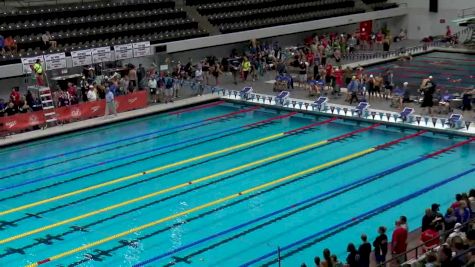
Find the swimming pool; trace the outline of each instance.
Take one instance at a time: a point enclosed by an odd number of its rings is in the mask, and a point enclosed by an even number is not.
[[[169,266],[249,266],[274,265],[279,246],[283,266],[308,263],[326,247],[342,257],[347,242],[358,241],[360,233],[367,233],[373,240],[377,226],[385,224],[391,232],[393,220],[403,214],[407,216],[412,230],[418,227],[424,207],[436,202],[445,206],[451,202],[454,194],[473,186],[475,174],[472,139],[334,118],[217,101],[188,108],[1,149],[0,185],[0,266]]]
[[[472,90],[475,83],[475,54],[454,53],[442,52],[432,52],[415,56],[412,61],[392,61],[385,63],[373,65],[367,68],[365,72],[369,74],[374,73],[381,73],[388,69],[393,70],[395,83],[399,85],[405,82],[409,82],[410,86],[415,88],[420,85],[422,79],[432,75],[439,89],[444,90],[448,90],[452,93],[462,93],[464,89],[471,88]]]

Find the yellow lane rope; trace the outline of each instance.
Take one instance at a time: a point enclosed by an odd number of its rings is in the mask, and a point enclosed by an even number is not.
[[[251,141],[219,150],[194,157],[148,170],[112,180],[107,182],[102,183],[67,193],[46,199],[17,207],[0,212],[0,216],[1,216],[20,211],[27,209],[73,196],[86,192],[94,190],[126,181],[141,177],[145,175],[171,168],[186,164],[192,162],[207,158],[221,154],[234,150],[258,144],[267,141],[281,137],[285,135],[285,133],[279,133],[273,135]]]
[[[4,244],[19,239],[35,234],[63,225],[87,218],[99,214],[106,212],[128,205],[154,197],[199,183],[203,182],[228,174],[261,164],[285,157],[321,146],[322,146],[331,142],[328,140],[324,140],[307,145],[262,159],[251,162],[229,169],[190,181],[160,190],[149,194],[112,205],[77,216],[48,225],[10,237],[0,240],[0,244]]]
[[[32,264],[26,265],[26,267],[35,267],[48,262],[54,261],[79,252],[102,244],[131,234],[135,232],[140,231],[177,218],[186,215],[202,210],[209,207],[214,206],[232,199],[237,198],[268,187],[294,179],[317,171],[331,167],[350,160],[373,152],[377,150],[376,148],[370,148],[317,166],[316,166],[284,177],[237,193],[204,204],[160,219],[110,236],[81,246],[64,252],[50,257]]]

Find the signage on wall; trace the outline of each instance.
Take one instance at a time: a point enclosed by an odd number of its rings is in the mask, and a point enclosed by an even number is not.
[[[61,69],[65,69],[67,66],[66,61],[66,57],[65,53],[57,53],[53,54],[48,54],[44,56],[45,63],[47,71],[48,70]]]
[[[446,20],[444,19],[440,19],[440,23],[443,24],[447,23],[446,22]]]
[[[134,56],[133,53],[133,45],[131,44],[125,44],[121,45],[115,45],[114,47],[115,59],[118,60],[126,59],[135,57]]]
[[[71,50],[72,66],[79,66],[88,65],[92,64],[92,60],[91,51],[90,49],[86,49],[88,50],[72,51]]]
[[[106,47],[92,48],[92,59],[93,63],[99,63],[104,62],[113,61],[111,50],[110,46]]]
[[[141,57],[151,55],[151,49],[150,42],[148,41],[144,42],[133,43],[133,56],[136,57]]]
[[[44,58],[41,54],[41,56],[30,57],[26,58],[21,58],[22,64],[22,70],[24,74],[31,74],[32,72],[32,65],[34,65],[38,59],[42,62],[42,66],[44,67]]]

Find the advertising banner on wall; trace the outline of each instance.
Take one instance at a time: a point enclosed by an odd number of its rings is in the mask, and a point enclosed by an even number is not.
[[[150,42],[148,41],[144,42],[133,43],[133,53],[134,57],[141,57],[151,55],[151,49]]]
[[[88,65],[92,64],[92,59],[91,50],[89,49],[86,50],[72,51],[71,50],[72,66],[81,66]]]
[[[120,60],[124,59],[133,58],[133,45],[131,44],[125,44],[121,45],[115,45],[114,48],[115,58],[116,60]]]
[[[66,68],[67,66],[66,61],[66,57],[65,53],[57,53],[53,54],[48,54],[44,56],[45,63],[46,67],[47,70],[62,69]]]
[[[92,59],[93,63],[97,63],[113,61],[114,60],[112,56],[111,48],[109,47],[98,47],[100,48],[95,48],[91,49],[92,51]]]

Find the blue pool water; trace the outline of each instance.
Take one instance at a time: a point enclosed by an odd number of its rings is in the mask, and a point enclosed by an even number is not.
[[[442,136],[427,132],[384,149],[369,152],[321,170],[292,176],[285,181],[265,184],[413,134],[418,131],[381,126],[365,130],[343,139],[261,162],[255,162],[282,153],[369,127],[368,123],[337,120],[291,134],[278,134],[330,119],[310,114],[299,114],[270,121],[265,120],[290,113],[262,108],[254,110],[235,104],[223,103],[218,105],[175,114],[161,114],[6,148],[0,149],[0,266],[22,266],[44,260],[41,266],[132,266],[151,258],[166,254],[146,266],[238,266],[322,230],[322,235],[307,240],[281,252],[283,266],[295,266],[304,261],[308,263],[326,247],[343,258],[347,242],[358,242],[360,233],[367,233],[372,241],[379,225],[387,225],[390,232],[395,218],[406,214],[411,229],[418,228],[424,208],[435,202],[447,207],[455,193],[466,190],[475,183],[474,171],[388,208],[373,216],[344,227],[336,227],[342,222],[435,184],[474,167],[474,143],[468,143],[436,157],[426,159],[402,169],[384,174],[356,186],[349,186],[365,178],[463,141],[468,138]],[[264,258],[251,266],[276,265],[273,256]],[[316,195],[322,195],[300,206],[272,213]],[[167,188],[171,190],[133,202],[129,201]],[[152,222],[157,222],[117,237],[107,238]],[[207,176],[205,181],[192,184],[186,182]],[[228,200],[216,201],[239,192],[243,193]],[[245,191],[263,184],[267,185],[252,192]],[[82,250],[73,249],[102,240]],[[237,167],[235,171],[209,176]],[[252,142],[269,136],[274,136],[266,141]],[[233,229],[221,235],[212,236],[227,229]],[[119,203],[123,204],[114,208],[106,208]],[[192,210],[206,203],[211,205]],[[207,119],[232,113],[221,118]],[[182,212],[181,216],[168,217]],[[336,188],[343,189],[330,194]],[[90,213],[105,208],[102,212]]]

